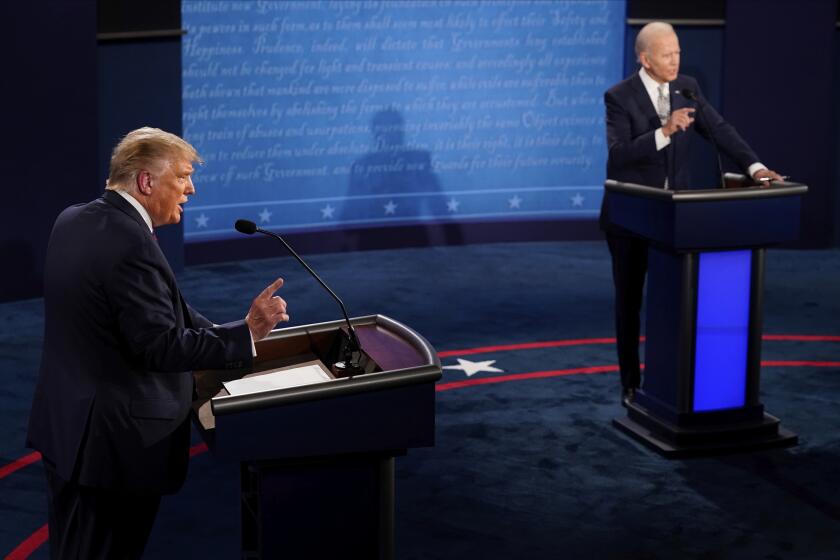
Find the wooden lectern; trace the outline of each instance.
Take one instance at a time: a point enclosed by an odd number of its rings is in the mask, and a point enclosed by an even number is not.
[[[759,397],[765,247],[799,238],[800,201],[808,186],[794,183],[774,183],[768,186],[751,186],[743,176],[727,175],[727,189],[669,190],[608,180],[605,184],[610,223],[649,241],[644,384],[627,410],[627,416],[613,420],[617,427],[668,457],[676,457],[795,445],[798,436],[780,427],[778,419],[766,413]]]
[[[239,461],[241,475],[242,557],[251,559],[314,558],[393,559],[394,457],[406,454],[408,448],[434,446],[435,414],[435,383],[442,375],[437,353],[423,337],[401,323],[379,314],[350,320],[363,349],[359,364],[365,372],[351,378],[337,377],[321,383],[231,396],[221,383],[256,374],[312,362],[328,370],[344,356],[348,338],[344,320],[275,330],[257,345],[258,356],[252,369],[196,372],[195,421],[202,436],[215,456]]]

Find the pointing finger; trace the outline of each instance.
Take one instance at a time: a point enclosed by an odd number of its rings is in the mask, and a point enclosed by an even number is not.
[[[283,278],[278,278],[268,286],[261,292],[259,297],[264,298],[270,298],[274,292],[281,288],[284,282]]]

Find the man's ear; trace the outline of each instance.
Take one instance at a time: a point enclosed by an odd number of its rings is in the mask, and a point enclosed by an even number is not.
[[[643,69],[647,70],[650,66],[650,60],[647,55],[647,53],[643,52],[639,53],[639,64],[641,64]]]
[[[145,195],[151,195],[151,175],[147,170],[143,170],[137,173],[136,180],[137,191]]]

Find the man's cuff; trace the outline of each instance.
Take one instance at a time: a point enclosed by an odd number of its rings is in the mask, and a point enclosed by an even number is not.
[[[668,146],[671,142],[670,138],[665,136],[661,127],[655,131],[654,135],[656,146],[656,150],[659,151],[663,149]]]
[[[752,178],[754,177],[755,173],[763,169],[767,169],[767,167],[761,163],[759,162],[755,162],[757,163],[754,163],[748,167],[748,173],[751,179]]]

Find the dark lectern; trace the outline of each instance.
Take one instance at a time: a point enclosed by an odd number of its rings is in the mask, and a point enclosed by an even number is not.
[[[385,316],[377,315],[351,319],[363,350],[359,364],[365,373],[349,378],[337,377],[318,383],[246,394],[230,395],[221,383],[278,369],[284,372],[301,364],[312,364],[334,377],[333,364],[343,358],[348,339],[344,320],[277,330],[257,344],[258,355],[253,369],[195,372],[198,399],[194,402],[196,423],[210,450],[217,456],[236,460],[241,466],[242,558],[347,558],[384,559],[393,557],[394,457],[404,455],[409,448],[434,445],[435,383],[441,376],[440,361],[431,345],[413,330]]]
[[[610,223],[649,241],[649,261],[646,298],[645,369],[643,386],[627,409],[627,416],[613,420],[617,427],[669,457],[674,457],[795,445],[798,436],[780,427],[778,419],[766,413],[759,399],[763,283],[765,247],[798,238],[799,232],[800,199],[807,191],[805,184],[775,183],[767,187],[749,186],[743,176],[727,175],[727,189],[675,191],[608,180],[605,185]]]

